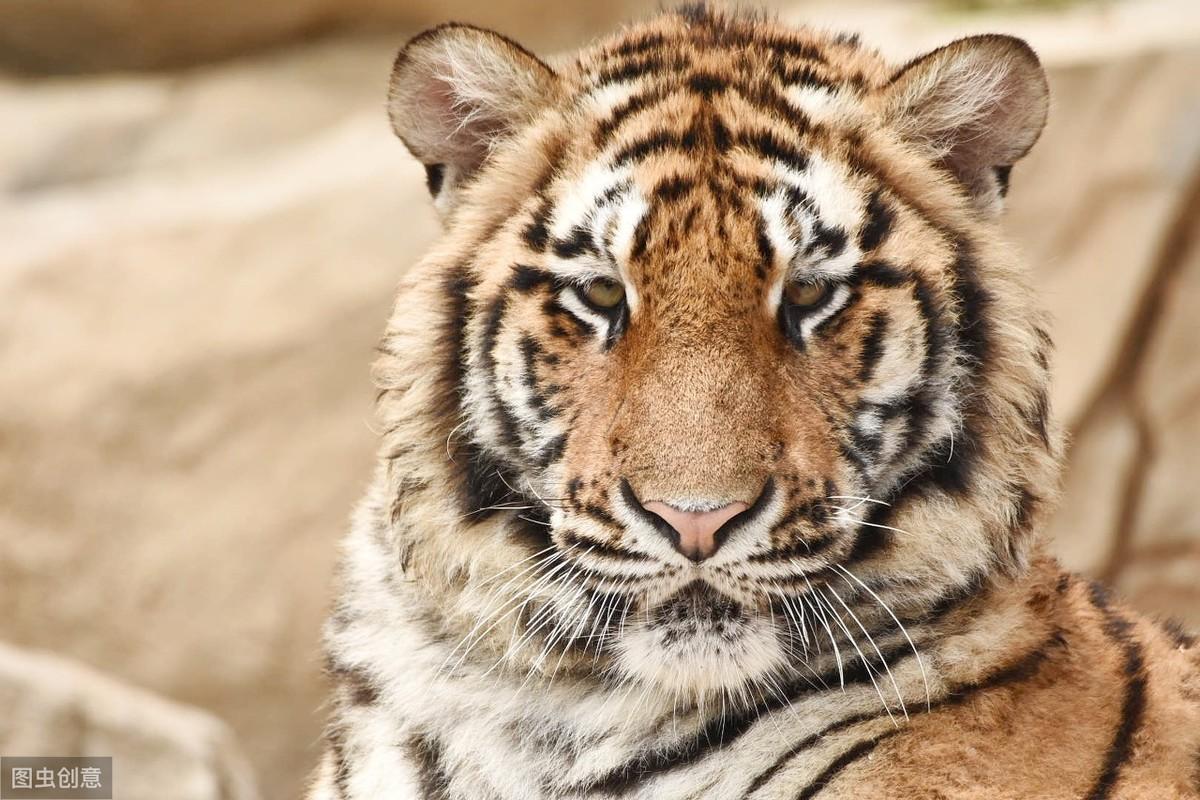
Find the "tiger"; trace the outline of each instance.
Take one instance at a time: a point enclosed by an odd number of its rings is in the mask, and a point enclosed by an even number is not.
[[[965,37],[897,66],[854,36],[785,24],[764,13],[696,5],[662,11],[567,56],[545,61],[501,34],[455,22],[416,35],[396,56],[386,105],[393,130],[423,168],[442,234],[402,279],[373,370],[380,443],[376,470],[342,545],[336,592],[324,633],[331,698],[325,748],[308,789],[311,800],[426,800],[984,798],[1200,798],[1200,646],[1184,630],[1135,613],[1100,585],[1063,570],[1041,535],[1058,496],[1065,437],[1049,406],[1051,330],[1022,259],[1000,230],[1011,170],[1038,140],[1049,110],[1048,80],[1036,54],[1023,40],[997,34]]]

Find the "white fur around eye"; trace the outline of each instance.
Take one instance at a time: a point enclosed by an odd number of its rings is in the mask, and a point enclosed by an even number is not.
[[[834,290],[832,296],[819,308],[807,315],[801,323],[801,335],[806,341],[811,338],[813,331],[823,322],[831,317],[843,308],[848,303],[851,293],[849,287],[845,285],[838,285]]]
[[[560,293],[559,298],[560,303],[573,315],[589,324],[596,330],[599,337],[604,338],[608,333],[611,320],[604,315],[589,308],[578,296],[574,288],[568,288]]]

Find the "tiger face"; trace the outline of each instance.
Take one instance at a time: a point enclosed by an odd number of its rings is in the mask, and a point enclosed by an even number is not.
[[[896,69],[854,40],[691,8],[639,25],[553,68],[499,35],[463,26],[440,27],[413,40],[397,58],[389,104],[393,126],[425,168],[447,233],[401,293],[381,364],[392,530],[412,574],[436,595],[461,663],[478,645],[501,665],[545,675],[574,669],[694,697],[730,696],[810,674],[822,680],[853,667],[879,670],[889,648],[916,646],[910,631],[935,618],[939,604],[979,586],[993,571],[1019,569],[1029,548],[1023,534],[1052,491],[1055,443],[1045,415],[1045,336],[1011,256],[995,235],[1010,166],[1032,146],[1046,117],[1046,85],[1035,55],[1020,41],[998,36],[962,40]],[[404,524],[414,482],[459,503],[453,525]]]

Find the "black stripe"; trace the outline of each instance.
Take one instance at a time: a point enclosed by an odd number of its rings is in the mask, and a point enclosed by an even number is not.
[[[787,38],[781,35],[771,35],[760,39],[748,38],[747,44],[757,44],[776,51],[795,59],[805,61],[810,61],[822,64],[826,62],[826,58],[819,48],[815,45],[792,38]]]
[[[913,276],[904,272],[890,263],[884,261],[874,260],[857,265],[854,277],[855,282],[875,285],[888,288],[902,286],[913,280]]]
[[[771,81],[761,79],[748,83],[735,83],[730,87],[749,103],[757,106],[770,117],[786,121],[789,130],[796,133],[803,133],[812,127],[811,121],[802,109],[789,101],[779,90],[777,84]]]
[[[460,400],[464,389],[465,373],[465,335],[468,318],[474,313],[474,306],[469,296],[476,286],[476,280],[466,267],[459,267],[447,274],[444,287],[448,300],[447,311],[442,324],[442,339],[445,343],[438,396],[442,406],[436,411],[451,427],[462,415]],[[460,500],[464,513],[470,514],[502,502],[511,493],[499,476],[501,466],[474,442],[455,437],[451,441],[452,464],[460,465]],[[469,519],[480,521],[494,513],[489,510]]]
[[[732,136],[728,128],[717,115],[713,114],[711,121],[711,133],[712,143],[715,149],[720,153],[724,153],[730,149],[733,141]]]
[[[872,379],[876,367],[884,352],[884,339],[887,333],[889,318],[885,312],[875,312],[868,321],[868,332],[863,341],[860,359],[858,379],[860,383],[866,383]]]
[[[1031,679],[1036,675],[1053,650],[1065,646],[1065,639],[1056,631],[1037,647],[1015,661],[1001,668],[977,683],[962,685],[950,690],[944,698],[930,704],[930,710],[959,705],[983,692]],[[746,795],[752,794],[767,783],[798,755],[832,734],[861,723],[884,718],[886,714],[882,712],[867,712],[848,717],[828,726],[798,742],[771,765],[752,780]],[[857,744],[829,765],[804,791],[800,797],[810,797],[822,788],[841,769],[863,754],[848,758],[857,748],[867,745],[867,752],[884,738],[900,731],[890,731],[880,737]]]
[[[566,441],[566,435],[558,435],[549,441],[537,455],[536,460],[536,466],[542,469],[544,469],[561,458],[565,449]]]
[[[620,127],[625,120],[645,109],[665,96],[661,88],[633,95],[612,110],[609,117],[599,124],[594,135],[593,140],[597,147],[604,148],[612,134]]]
[[[833,258],[843,253],[847,240],[847,236],[844,230],[837,227],[827,226],[821,222],[819,218],[813,218],[813,232],[810,240],[805,247],[805,254],[810,255],[818,249],[823,249],[827,258]]]
[[[629,82],[649,73],[662,71],[673,66],[677,69],[685,64],[681,57],[677,56],[671,61],[667,61],[657,54],[650,54],[622,61],[608,66],[598,73],[593,82],[597,86],[613,83]]]
[[[652,195],[654,199],[664,201],[674,201],[684,196],[695,187],[695,182],[690,178],[679,175],[674,175],[660,181],[653,190]]]
[[[523,382],[529,393],[529,404],[537,415],[540,420],[547,421],[561,414],[561,410],[548,403],[538,383],[537,376],[537,363],[544,351],[541,345],[530,334],[526,333],[521,336],[519,343],[524,369]]]
[[[508,309],[508,294],[502,293],[493,300],[488,308],[480,346],[482,366],[491,387],[490,391],[492,411],[500,430],[501,444],[508,449],[510,454],[515,456],[520,453],[521,441],[519,424],[508,409],[501,396],[496,367],[495,349],[505,315]]]
[[[640,752],[621,765],[593,780],[575,786],[571,789],[580,793],[620,794],[632,788],[642,781],[695,764],[713,753],[731,746],[766,714],[789,707],[795,697],[812,691],[812,685],[806,680],[797,679],[781,692],[772,692],[766,703],[730,717],[717,717],[709,721],[695,736],[670,751]],[[1028,679],[1034,675],[1048,656],[1051,648],[1065,644],[1062,637],[1056,632],[1037,648],[978,684],[961,686],[930,707],[961,703],[973,697],[977,692]],[[853,666],[845,665],[846,684],[867,682],[871,669],[882,670],[881,665],[871,662],[870,667],[860,661]],[[903,641],[894,650],[884,653],[884,658],[891,660],[910,647]],[[874,716],[883,717],[885,712],[877,712]]]
[[[786,561],[796,558],[805,558],[819,555],[841,539],[839,534],[828,532],[819,534],[814,538],[798,538],[783,548],[776,548],[766,552],[752,555],[748,560],[752,563],[770,563],[776,561]]]
[[[605,336],[604,345],[605,350],[611,350],[616,343],[627,328],[629,319],[629,311],[627,303],[623,302],[617,308],[615,315],[609,314],[608,329]]]
[[[580,510],[587,515],[605,525],[615,528],[622,528],[620,524],[611,514],[608,510],[595,503],[589,502],[581,506]]]
[[[964,583],[946,589],[941,598],[919,615],[917,619],[926,624],[939,620],[964,603],[980,594],[988,585],[988,573],[984,571],[978,571],[971,574]],[[907,623],[903,618],[901,621]]]
[[[463,485],[464,505],[467,516],[463,518],[468,522],[481,522],[499,512],[494,506],[503,505],[515,496],[510,488],[511,482],[506,480],[506,467],[473,440],[455,448],[455,463],[463,462]]]
[[[670,150],[679,150],[692,154],[700,139],[699,131],[693,127],[682,132],[658,131],[643,138],[627,144],[614,155],[612,162],[613,166],[622,166],[635,161],[639,161],[650,155]]]
[[[347,698],[352,706],[370,706],[378,702],[380,694],[375,679],[368,671],[361,667],[346,665],[330,659],[327,669],[330,674],[337,684],[345,689]]]
[[[550,199],[543,194],[539,199],[531,220],[522,233],[523,240],[530,249],[536,252],[543,252],[546,248],[549,237],[548,222],[550,211]]]
[[[443,412],[449,412],[452,417],[457,418],[459,411],[457,400],[463,386],[466,360],[465,345],[466,325],[473,311],[470,294],[477,287],[477,281],[467,268],[459,266],[451,270],[444,280],[443,289],[448,301],[440,338],[446,344],[442,356],[442,368],[440,397],[453,407],[439,409]]]
[[[1043,387],[1037,390],[1031,407],[1025,415],[1027,421],[1037,434],[1044,447],[1050,448],[1049,425],[1049,398],[1047,389]]]
[[[774,268],[774,249],[766,230],[766,222],[759,213],[756,225],[756,245],[758,257],[755,267],[755,274],[760,280],[764,280]]]
[[[629,260],[635,261],[643,256],[648,246],[650,234],[649,219],[649,215],[645,215],[639,221],[635,229],[632,243],[631,243]]]
[[[343,798],[349,798],[348,788],[349,778],[352,768],[346,756],[344,739],[345,733],[344,728],[338,723],[331,723],[325,733],[326,742],[332,755],[334,770],[333,781],[339,800]]]
[[[824,76],[810,64],[802,64],[788,65],[780,64],[774,69],[779,80],[785,85],[801,85],[824,89],[830,91],[836,91],[839,87],[838,83],[829,77]]]
[[[541,268],[519,264],[512,266],[512,275],[507,284],[510,288],[527,295],[540,287],[551,286],[556,282],[554,274]]]
[[[755,151],[764,158],[780,161],[794,171],[802,172],[807,168],[808,160],[805,154],[783,140],[773,132],[768,130],[739,132],[736,137],[737,144]]]
[[[797,800],[809,800],[826,787],[845,768],[856,761],[866,756],[882,741],[899,733],[901,730],[892,730],[874,738],[860,741],[840,755],[832,762],[807,786],[797,796]]]
[[[886,508],[879,506],[874,506],[868,514],[867,521],[872,525],[863,525],[856,531],[854,544],[846,558],[847,564],[854,564],[876,556],[891,545],[892,541],[891,531],[884,528],[879,527],[888,516]]]
[[[950,332],[946,325],[943,305],[935,296],[933,290],[925,279],[916,275],[912,275],[913,287],[913,297],[916,301],[925,324],[925,356],[922,363],[922,375],[927,379],[934,377],[937,373],[940,360],[949,347]]]
[[[450,800],[449,788],[450,778],[446,772],[442,757],[442,749],[440,743],[431,736],[417,734],[410,737],[406,744],[406,751],[416,771],[421,799],[426,800]]]
[[[859,233],[859,247],[865,253],[874,250],[885,240],[889,233],[893,222],[893,213],[889,205],[882,200],[881,192],[877,190],[872,194],[867,207],[867,222]]]
[[[559,534],[563,546],[567,548],[576,547],[585,554],[598,556],[618,561],[635,562],[642,562],[650,560],[650,557],[635,551],[629,551],[617,548],[595,539],[581,535],[573,530],[568,529]]]
[[[591,231],[581,225],[577,225],[571,231],[566,239],[555,239],[553,243],[553,249],[556,256],[565,259],[575,258],[585,253],[597,254]]]
[[[728,88],[728,82],[726,78],[712,73],[699,72],[688,77],[686,83],[689,90],[706,98],[724,91]]]
[[[1195,645],[1197,641],[1196,637],[1190,633],[1183,626],[1177,619],[1166,619],[1160,621],[1160,625],[1164,631],[1170,638],[1175,647],[1182,649],[1189,649]]]
[[[1107,591],[1096,582],[1089,585],[1090,601],[1102,614],[1104,632],[1123,653],[1123,670],[1126,682],[1119,723],[1104,759],[1102,768],[1086,798],[1090,800],[1103,800],[1109,797],[1119,780],[1122,769],[1134,754],[1133,739],[1140,727],[1146,708],[1146,680],[1144,660],[1140,644],[1134,635],[1134,624],[1110,607]]]
[[[612,48],[611,53],[618,57],[626,57],[638,55],[648,50],[655,50],[667,43],[666,37],[660,33],[642,34],[637,38],[624,41]]]
[[[533,555],[545,553],[553,544],[550,533],[549,518],[549,510],[539,505],[532,508],[514,512],[509,530],[515,539],[526,544]]]
[[[958,336],[961,347],[973,363],[972,377],[977,379],[987,363],[990,352],[990,325],[988,318],[993,302],[991,295],[979,282],[977,274],[978,267],[969,242],[962,236],[955,239],[955,259],[953,264],[954,292],[959,304]]]

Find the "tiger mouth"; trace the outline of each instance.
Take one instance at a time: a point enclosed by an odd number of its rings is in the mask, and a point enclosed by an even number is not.
[[[677,629],[681,632],[697,632],[702,629],[718,629],[742,623],[747,619],[746,611],[742,604],[715,589],[706,582],[698,580],[691,582],[655,608],[651,613],[651,618],[656,626],[671,629]]]

